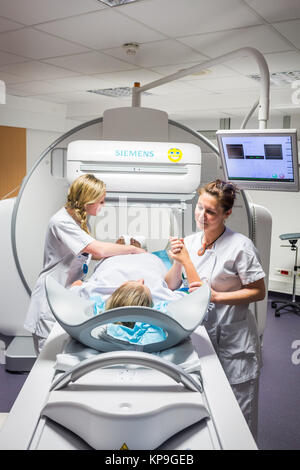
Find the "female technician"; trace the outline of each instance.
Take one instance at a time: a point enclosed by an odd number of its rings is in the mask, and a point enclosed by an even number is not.
[[[79,177],[70,186],[66,204],[50,220],[46,234],[43,269],[32,292],[31,299],[24,326],[33,336],[36,351],[40,352],[54,324],[55,320],[49,308],[46,297],[44,281],[49,273],[64,286],[68,287],[77,279],[81,278],[86,269],[89,255],[97,259],[123,254],[133,254],[145,251],[132,245],[123,245],[98,241],[90,235],[87,224],[87,215],[96,216],[104,204],[106,192],[105,184],[92,175],[87,174]]]
[[[258,384],[260,368],[260,344],[255,319],[249,308],[249,304],[263,299],[265,295],[264,274],[260,261],[258,253],[251,240],[239,233],[234,232],[225,226],[225,222],[231,213],[236,193],[236,189],[234,185],[217,180],[208,184],[198,191],[199,197],[195,212],[195,221],[200,231],[189,236],[184,239],[172,239],[170,255],[174,260],[174,264],[166,276],[166,282],[171,289],[175,289],[180,286],[182,278],[182,270],[195,268],[199,276],[199,280],[190,284],[190,291],[194,290],[200,286],[203,281],[209,282],[211,286],[211,304],[204,324],[240,406],[251,430],[255,438],[257,431],[258,394]]]

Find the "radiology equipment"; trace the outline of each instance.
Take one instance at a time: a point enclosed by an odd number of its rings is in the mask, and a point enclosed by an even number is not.
[[[285,191],[299,191],[298,164],[297,134],[296,130],[290,129],[277,129],[259,130],[256,129],[252,130],[227,130],[217,131],[217,136],[225,179],[236,184],[242,189],[250,189]]]
[[[51,278],[47,278],[48,300],[62,327],[81,342],[70,341],[69,337],[59,325],[55,325],[22,390],[4,426],[0,439],[0,448],[85,448],[90,445],[119,448],[125,443],[129,447],[134,448],[162,446],[166,448],[257,448],[209,339],[203,327],[198,326],[206,312],[208,299],[207,284],[200,290],[168,305],[169,315],[146,308],[125,308],[90,317],[92,305],[68,291]],[[195,191],[201,180],[202,153],[196,144],[180,144],[178,140],[163,143],[161,153],[155,154],[155,143],[136,141],[123,143],[85,140],[73,141],[66,156],[66,168],[73,168],[75,177],[94,168],[94,174],[108,182],[105,211],[96,218],[92,231],[98,239],[107,240],[109,232],[113,241],[118,233],[142,233],[138,230],[139,224],[146,235],[148,250],[161,252],[165,248],[170,236],[193,230],[187,226],[192,219]],[[121,349],[120,345],[104,331],[102,323],[126,318],[131,320],[144,319],[162,328],[167,334],[164,344],[155,343],[144,347],[142,355],[153,349],[161,360],[139,357],[138,351],[121,351],[105,352],[97,359],[94,354],[101,343],[101,350]],[[72,377],[82,376],[73,385],[66,378],[65,387],[60,390],[52,390],[52,382],[58,380],[63,370],[67,375],[69,369]],[[80,423],[88,421],[99,426],[99,438],[95,440]],[[115,154],[111,151],[109,159],[105,154],[106,147],[125,151],[120,160],[112,160]],[[206,295],[201,312],[193,304],[193,300],[206,290]],[[166,426],[162,431],[160,415],[167,403]],[[193,330],[197,352],[187,338]],[[92,399],[90,394],[101,393],[104,402]],[[16,433],[16,421],[21,419],[23,424],[21,432]],[[138,222],[133,228],[128,222],[137,214]],[[99,157],[104,151],[104,163],[91,155],[95,151]],[[154,393],[156,398],[150,407],[148,397]],[[111,433],[104,436],[100,429],[110,429]],[[243,221],[247,220],[245,209],[241,206]],[[52,176],[54,186],[62,180]],[[137,423],[136,432],[132,432],[131,423]],[[144,175],[144,182],[138,186],[139,178]],[[86,402],[95,403],[89,411]],[[174,377],[185,385],[174,384]],[[258,211],[257,221],[265,213]],[[145,420],[135,420],[142,413]],[[115,171],[120,165],[125,171]],[[29,180],[23,191],[30,188]],[[149,437],[149,429],[156,429]],[[138,153],[129,153],[129,147]],[[80,157],[74,158],[75,149]],[[34,177],[32,191],[37,182]],[[67,392],[76,389],[76,394]],[[194,374],[187,378],[185,373]],[[157,233],[157,227],[164,231]],[[65,298],[69,301],[66,309]],[[81,371],[91,371],[82,375]],[[107,404],[114,395],[114,400]],[[110,367],[102,369],[105,364]]]
[[[187,339],[169,349],[152,354],[136,351],[120,351],[106,352],[97,357],[97,351],[75,341],[56,323],[0,433],[0,449],[78,449],[92,447],[120,448],[211,449],[256,449],[254,441],[204,327],[198,326],[192,334],[193,344]],[[123,233],[146,234],[148,251],[164,250],[170,236],[184,236],[196,231],[192,221],[197,196],[196,187],[222,176],[217,148],[202,135],[177,122],[169,120],[166,112],[140,107],[135,93],[133,106],[107,110],[102,117],[81,125],[63,135],[44,152],[24,180],[17,199],[0,203],[1,241],[5,257],[6,275],[2,286],[7,295],[0,298],[0,332],[17,338],[6,351],[6,367],[10,370],[24,370],[28,365],[28,357],[17,344],[22,340],[22,347],[31,341],[22,328],[31,290],[41,269],[44,233],[49,219],[64,203],[69,182],[81,174],[92,173],[107,183],[106,207],[92,223],[91,230],[95,238],[105,241],[114,241]],[[265,272],[268,277],[271,229],[271,216],[264,208],[251,203],[246,194],[241,191],[229,227],[250,237],[260,252]],[[262,54],[250,48],[235,51],[240,55],[248,52],[258,59],[262,80],[259,114],[260,127],[265,127],[268,117],[268,69]],[[169,341],[175,342],[194,327],[168,317],[168,325],[160,324],[170,331]],[[261,338],[264,330],[267,300],[252,306]],[[92,425],[102,423],[98,438],[80,425],[88,419]],[[62,323],[66,321],[56,303],[66,295],[64,289],[52,304]],[[237,53],[231,53],[222,58],[213,59],[203,65],[213,65],[234,57]],[[74,329],[79,336],[82,329],[82,310]],[[156,321],[162,317],[158,311]],[[87,318],[86,324],[95,320]],[[30,210],[34,201],[35,211]]]

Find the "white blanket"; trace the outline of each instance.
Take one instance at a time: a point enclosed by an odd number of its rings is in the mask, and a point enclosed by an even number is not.
[[[170,301],[175,300],[185,295],[183,292],[171,291],[164,280],[167,270],[163,262],[156,256],[150,253],[144,253],[132,255],[119,255],[101,260],[96,266],[94,272],[88,280],[80,287],[73,287],[72,290],[76,290],[80,295],[88,299],[96,295],[102,295],[105,301],[121,284],[127,281],[143,279],[146,286],[150,289],[154,303],[161,301]]]

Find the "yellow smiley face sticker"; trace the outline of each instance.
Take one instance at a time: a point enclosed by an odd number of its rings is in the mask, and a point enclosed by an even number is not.
[[[179,162],[181,160],[182,156],[182,151],[180,149],[176,148],[170,148],[168,152],[168,159],[173,162]]]

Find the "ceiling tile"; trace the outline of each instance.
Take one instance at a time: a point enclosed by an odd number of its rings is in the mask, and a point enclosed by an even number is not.
[[[77,73],[40,62],[36,61],[28,61],[28,62],[3,66],[0,66],[0,73],[2,71],[10,73],[15,74],[28,80],[37,80],[52,79],[57,78],[74,76],[78,75]]]
[[[276,53],[264,54],[264,56],[268,65],[270,73],[288,71],[293,71],[300,70],[300,52],[288,51],[289,52]],[[247,75],[259,73],[257,62],[251,57],[242,57],[237,59],[227,62],[227,66],[235,70],[240,73]]]
[[[86,52],[86,48],[52,36],[42,32],[29,28],[0,34],[0,39],[1,49],[4,51],[17,54],[26,57],[34,59],[40,59],[50,57],[61,56],[74,53]]]
[[[288,107],[283,106],[279,106],[274,109],[275,112],[276,110],[276,113],[281,115],[282,116],[288,115],[295,116],[299,117],[299,106],[293,104],[290,106],[286,106]],[[293,127],[293,122],[292,125]]]
[[[32,82],[27,82],[23,83],[15,84],[11,87],[14,91],[18,91],[24,93],[25,93],[29,96],[30,95],[35,95],[45,93],[54,93],[60,91],[59,89],[60,88],[55,85],[55,83],[51,84],[49,82],[41,81],[30,81]]]
[[[164,95],[166,95],[170,97],[172,96],[174,101],[174,97],[175,95],[175,100],[177,100],[177,96],[180,95],[184,96],[188,93],[190,93],[194,92],[194,86],[187,82],[175,81],[173,81],[162,85],[160,85],[152,89],[149,89],[149,93],[153,94],[157,96]]]
[[[136,55],[137,56],[127,56],[126,60],[131,62],[133,64],[142,67],[152,67],[171,64],[181,64],[187,62],[199,62],[207,59],[206,57],[194,51],[189,47],[174,40],[164,40],[141,45]],[[124,58],[124,50],[121,48],[117,48],[113,49],[109,49],[105,50],[105,53],[118,58]]]
[[[296,20],[284,22],[276,23],[273,26],[284,36],[298,48],[300,48],[300,19]]]
[[[17,63],[24,62],[29,59],[26,59],[23,57],[17,55],[11,54],[1,51],[0,52],[0,67],[5,65]]]
[[[246,3],[250,6],[260,15],[269,22],[274,22],[291,19],[300,18],[300,4],[299,0],[250,0],[246,0]]]
[[[291,88],[281,89],[271,88],[270,93],[270,100],[272,108],[283,107],[289,107],[293,108],[295,107],[295,103],[293,103],[293,91]],[[298,106],[298,111],[299,109],[299,103]]]
[[[222,77],[233,76],[237,75],[236,72],[225,66],[221,65],[218,65],[207,69],[203,69],[202,71],[191,74],[181,78],[178,80],[190,81],[195,80],[199,80],[209,78],[217,78]],[[177,72],[180,70],[189,68],[196,65],[201,62],[196,63],[182,64],[175,65],[155,67],[151,67],[152,70],[157,72],[164,76],[167,76]]]
[[[50,85],[54,87],[55,86],[57,92],[80,91],[87,91],[85,90],[104,88],[108,85],[106,82],[94,77],[86,76],[78,76],[80,77],[64,78],[53,80],[47,80],[46,82]]]
[[[107,7],[96,0],[33,0],[0,0],[0,11],[2,16],[17,21],[26,25],[30,25],[53,20],[66,17],[103,9]]]
[[[24,27],[24,25],[7,19],[2,17],[0,17],[0,32],[2,32],[19,29]],[[2,15],[2,13],[1,8],[0,6],[0,11]]]
[[[63,67],[70,70],[87,74],[102,73],[106,72],[119,71],[131,69],[136,67],[130,63],[123,61],[102,53],[94,51],[82,54],[78,54],[74,55],[61,57],[62,58],[49,59],[45,62],[58,66]],[[126,56],[123,58],[126,59]]]
[[[139,2],[126,5],[119,7],[119,11],[157,30],[162,32],[172,38],[177,37],[196,34],[261,24],[262,20],[244,4],[238,0],[212,0],[208,1],[188,0],[153,0],[150,2]]]
[[[204,34],[182,38],[179,41],[212,57],[216,57],[243,47],[252,47],[257,49],[264,53],[273,52],[278,52],[291,50],[291,46],[283,39],[270,26],[264,25],[266,26],[257,26],[235,30]]]
[[[4,81],[6,85],[12,85],[18,83],[22,83],[25,81],[24,78],[8,73],[0,70],[0,80],[2,80]]]
[[[7,85],[6,90],[7,95],[23,97],[28,97],[32,96],[32,93],[19,90],[14,89],[13,86],[8,86]]]
[[[41,94],[39,94],[35,95],[35,99],[39,99],[40,100],[54,103],[63,104],[67,103],[73,100],[75,92],[71,93],[67,93],[61,92],[61,93]]]
[[[141,86],[153,81],[161,78],[161,75],[157,73],[143,69],[137,69],[133,70],[121,72],[100,74],[94,75],[94,77],[109,82],[111,87],[117,87],[115,86],[124,87],[128,86],[132,87],[135,82],[140,82]]]
[[[253,79],[241,76],[236,76],[236,77],[208,78],[204,78],[200,80],[193,80],[192,83],[197,84],[203,89],[210,91],[222,92],[223,91],[231,90],[256,89],[259,91],[260,87],[259,83],[258,83]]]
[[[112,9],[107,9],[96,13],[83,15],[79,17],[75,17],[44,24],[36,28],[69,40],[73,41],[98,50],[114,47],[118,47],[125,43],[132,42],[142,43],[161,39],[166,36],[157,32],[120,14]]]

